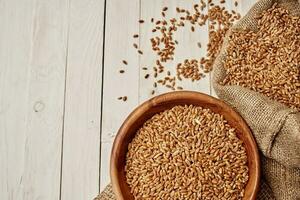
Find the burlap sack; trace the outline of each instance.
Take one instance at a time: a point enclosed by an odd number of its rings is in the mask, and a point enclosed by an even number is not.
[[[260,94],[238,86],[223,86],[218,83],[225,78],[225,70],[222,65],[222,61],[226,56],[224,50],[227,46],[227,39],[226,37],[221,52],[214,63],[213,80],[213,85],[218,97],[222,99],[237,110],[246,121],[252,130],[261,152],[262,164],[262,176],[260,190],[257,200],[300,200],[300,113],[281,104],[271,100]],[[300,16],[300,0],[261,0],[249,11],[247,15],[236,24],[232,29],[248,28],[252,30],[257,30],[257,20],[254,16],[271,7],[274,3],[278,3],[289,10],[294,16]],[[106,188],[95,200],[116,200],[110,184]]]
[[[221,51],[214,64],[213,79],[213,85],[218,97],[226,102],[238,111],[242,117],[246,120],[252,131],[255,137],[261,152],[262,162],[262,172],[263,176],[260,193],[257,199],[296,200],[300,199],[300,113],[281,104],[271,100],[260,94],[239,86],[225,86],[218,84],[225,78],[226,72],[221,62],[227,57],[225,51],[228,41],[226,36]],[[300,16],[300,3],[296,0],[261,0],[251,9],[245,17],[232,27],[228,34],[233,30],[237,30],[245,28],[253,30],[257,30],[257,21],[256,16],[276,3],[290,11],[293,16]]]

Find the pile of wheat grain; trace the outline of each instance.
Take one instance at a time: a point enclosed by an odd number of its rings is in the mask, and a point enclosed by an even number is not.
[[[152,31],[152,37],[150,38],[150,42],[153,53],[157,55],[155,65],[153,66],[142,67],[146,74],[144,78],[155,82],[150,94],[154,95],[158,86],[166,87],[171,90],[181,90],[184,88],[179,84],[184,79],[193,81],[198,81],[204,77],[205,77],[205,73],[212,71],[212,67],[215,59],[221,48],[223,41],[225,35],[234,22],[241,18],[240,14],[233,10],[227,10],[222,4],[227,2],[224,0],[217,2],[200,0],[199,3],[194,4],[192,9],[176,8],[177,15],[168,17],[170,11],[168,7],[163,7],[161,11],[161,17],[158,19],[151,18],[150,25],[153,26]],[[193,32],[198,29],[202,28],[207,29],[208,26],[209,32],[209,40],[206,49],[207,54],[190,59],[187,63],[187,59],[184,59],[176,65],[168,66],[168,62],[172,61],[176,55],[176,50],[180,44],[176,39],[176,32],[180,29],[184,29]],[[143,52],[140,48],[137,41],[133,43],[133,48],[135,48],[139,56],[143,56]],[[149,25],[147,21],[141,19],[137,22],[144,26]],[[141,37],[136,33],[132,36],[137,40]],[[205,48],[204,44],[203,47],[198,41],[198,48]],[[238,1],[237,0],[233,1],[236,8],[238,5]],[[122,60],[125,67],[128,64],[127,61]],[[119,72],[125,75],[125,71],[123,68]]]
[[[223,7],[210,2],[208,4],[201,0],[200,3],[193,6],[193,10],[184,9],[177,7],[176,10],[180,17],[171,19],[167,21],[162,13],[163,19],[155,21],[151,20],[155,26],[152,32],[155,33],[160,33],[150,39],[153,51],[158,55],[157,62],[159,61],[161,69],[158,73],[154,70],[154,79],[158,78],[157,83],[165,86],[173,90],[176,90],[176,85],[178,85],[178,81],[182,81],[184,79],[189,79],[192,81],[198,81],[204,77],[204,73],[209,73],[212,69],[214,61],[221,48],[223,41],[223,39],[227,32],[234,22],[240,19],[241,15],[233,10],[229,11]],[[175,39],[177,30],[182,29],[189,29],[193,32],[198,28],[207,27],[209,21],[209,42],[207,45],[207,55],[201,58],[194,58],[187,62],[187,58],[183,60],[185,61],[176,65],[176,76],[172,76],[163,74],[164,70],[167,68],[165,64],[169,61],[174,59],[176,49],[179,44],[177,40]],[[166,76],[175,80],[171,84],[163,84]],[[163,13],[167,12],[167,7],[163,8]],[[157,77],[160,73],[163,78]],[[205,9],[209,7],[207,14]],[[202,48],[201,44],[197,47]],[[177,89],[182,87],[178,86]],[[173,71],[170,68],[169,71]]]
[[[226,121],[222,115],[214,113],[211,110],[191,105],[189,106],[176,106],[171,109],[157,114],[147,121],[143,125],[138,131],[132,142],[129,144],[125,169],[127,182],[135,199],[147,199],[151,200],[166,199],[182,199],[186,200],[207,199],[242,199],[244,192],[244,188],[248,180],[247,156],[243,143],[236,135],[235,130]]]
[[[273,7],[263,12],[259,18],[257,31],[243,30],[234,31],[230,36],[229,46],[226,51],[227,57],[224,63],[227,74],[223,82],[224,85],[239,85],[263,94],[272,99],[282,103],[292,108],[300,110],[300,17],[291,16],[287,10],[274,4]]]

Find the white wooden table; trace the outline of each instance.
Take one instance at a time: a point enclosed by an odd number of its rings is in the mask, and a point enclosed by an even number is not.
[[[144,78],[145,72],[141,70],[141,66],[151,66],[155,60],[149,44],[152,26],[136,23],[140,18],[150,22],[151,17],[158,18],[164,5],[168,7],[167,17],[176,15],[175,7],[191,8],[196,0],[50,0],[0,0],[0,169],[0,199],[7,200],[85,200],[94,198],[109,181],[109,156],[114,136],[125,117],[139,104],[151,97],[152,81]],[[199,58],[207,53],[196,46],[199,41],[204,46],[208,41],[207,27],[193,33],[179,31],[176,37],[180,44],[176,52],[174,63],[186,58]],[[210,74],[207,77],[193,84],[188,81],[183,83],[184,88],[214,95],[210,82]],[[234,0],[227,0],[225,7],[239,11],[242,15],[254,4],[255,0],[239,0],[239,7],[234,7]],[[139,57],[132,45],[136,41],[144,51],[144,55]],[[167,93],[168,89],[158,88],[156,94]],[[128,96],[128,100],[123,102],[116,99],[120,96]],[[136,33],[142,35],[137,40],[131,36]],[[128,60],[128,66],[124,67],[121,61]],[[117,73],[121,68],[125,68],[125,74]]]

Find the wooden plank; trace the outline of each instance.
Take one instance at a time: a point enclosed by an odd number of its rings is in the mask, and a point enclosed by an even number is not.
[[[66,21],[67,6],[66,1],[42,1],[42,0],[22,2],[8,0],[1,3],[1,23],[2,27],[0,48],[1,66],[1,90],[3,95],[1,99],[1,138],[4,138],[0,158],[4,161],[1,165],[1,179],[0,193],[1,199],[22,199],[26,200],[39,199],[51,200],[59,199],[60,183],[61,151],[63,105],[64,101],[64,88],[66,48]]]
[[[139,18],[139,11],[140,7],[139,0],[129,0],[125,1],[115,0],[108,0],[106,8],[105,47],[104,68],[103,97],[102,124],[101,133],[102,131],[101,163],[101,173],[100,186],[101,190],[107,185],[109,178],[109,171],[110,151],[114,136],[124,120],[128,115],[138,104],[138,99],[139,63],[136,51],[132,48],[132,44],[139,41],[132,36],[140,31],[138,22]],[[126,102],[116,99],[121,96],[127,96],[128,98]],[[124,74],[118,73],[121,69],[125,70]],[[121,60],[126,60],[128,65],[123,64]]]
[[[29,84],[28,99],[28,123],[26,133],[25,158],[25,165],[23,179],[23,199],[29,200],[42,198],[45,199],[58,199],[60,187],[61,153],[62,131],[62,121],[64,97],[65,75],[66,50],[67,42],[67,13],[68,7],[67,0],[44,1],[40,0],[34,4],[35,9],[31,56],[31,72]]]
[[[184,1],[178,0],[170,1],[152,0],[154,1],[142,0],[141,11],[141,18],[145,20],[146,23],[141,25],[140,30],[141,34],[140,41],[141,48],[145,54],[140,57],[140,67],[146,67],[150,70],[145,71],[140,69],[139,100],[142,102],[152,97],[151,91],[155,89],[155,95],[173,91],[168,88],[161,86],[154,88],[153,83],[166,75],[167,71],[166,69],[162,76],[158,76],[157,78],[153,77],[153,66],[155,66],[156,60],[159,58],[152,49],[150,38],[161,35],[159,31],[152,32],[156,25],[150,22],[152,17],[155,21],[166,19],[168,22],[170,18],[176,18],[179,22],[179,18],[184,15],[176,12],[177,7],[193,11],[193,5],[199,3],[199,1]],[[178,63],[183,63],[185,59],[196,59],[198,60],[206,54],[206,46],[208,42],[208,26],[195,26],[195,32],[191,32],[191,23],[186,22],[184,27],[179,27],[177,31],[174,34],[174,39],[180,44],[176,45],[174,60],[166,63],[161,63],[171,72],[171,76],[176,76],[176,67]],[[177,85],[182,87],[186,90],[199,91],[210,95],[210,87],[209,76],[207,73],[205,78],[198,81],[193,82],[190,80],[177,81]],[[166,17],[164,18],[161,13],[164,6],[169,10],[165,11]],[[152,76],[146,80],[144,77],[149,72]],[[202,48],[197,47],[199,41],[201,44]],[[207,11],[206,9],[202,13],[206,15]]]
[[[89,0],[75,0],[70,2],[70,13],[67,68],[66,91],[64,129],[62,177],[61,200],[71,200],[93,199],[99,193],[100,141],[101,98],[102,72],[103,22],[104,16],[104,0],[97,1]]]
[[[139,18],[139,0],[128,0],[126,1],[112,0],[107,1],[106,14],[106,28],[104,69],[103,102],[102,141],[105,142],[113,141],[114,136],[123,121],[132,110],[132,109],[138,105],[138,96],[139,64],[136,51],[132,48],[132,43],[139,40],[132,37],[132,36],[139,31],[139,26],[138,22]],[[127,96],[128,98],[126,102],[116,99],[121,96]],[[127,60],[128,65],[123,64],[121,60]],[[122,74],[118,71],[122,69],[126,72]]]
[[[0,36],[0,120],[0,193],[0,199],[5,199],[10,200],[17,199],[21,199],[22,191],[21,184],[24,165],[24,155],[27,120],[27,109],[28,105],[27,101],[28,95],[27,93],[29,85],[28,86],[30,67],[29,63],[31,46],[32,27],[33,9],[28,2],[20,2],[7,0],[1,2],[0,11],[0,23],[1,27]]]
[[[252,7],[256,2],[257,4],[257,0],[249,0],[247,1],[239,1],[239,3],[237,9],[238,12],[241,13],[242,16],[246,15],[248,12]]]
[[[102,191],[110,182],[110,159],[111,151],[113,143],[111,142],[103,142],[101,146],[101,172],[100,187],[100,191]]]

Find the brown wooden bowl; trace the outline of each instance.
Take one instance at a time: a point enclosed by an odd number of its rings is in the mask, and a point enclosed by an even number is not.
[[[167,109],[169,109],[177,105],[193,105],[211,109],[212,111],[223,115],[230,125],[236,129],[237,135],[244,143],[248,159],[249,175],[249,180],[245,189],[245,195],[243,199],[248,200],[255,200],[259,186],[260,172],[260,163],[258,149],[254,138],[252,135],[250,130],[244,120],[230,107],[222,101],[210,96],[196,92],[182,91],[184,92],[173,92],[165,94],[152,98],[136,108],[127,118],[119,130],[114,142],[112,150],[110,168],[110,172],[113,190],[118,200],[134,200],[133,196],[130,192],[130,188],[126,182],[125,175],[125,160],[129,142],[131,142],[137,131],[143,124],[146,121],[154,115]]]

